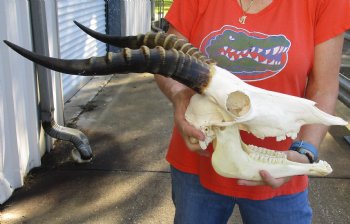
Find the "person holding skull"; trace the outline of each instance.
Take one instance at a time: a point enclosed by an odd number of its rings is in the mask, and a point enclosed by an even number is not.
[[[343,32],[350,27],[350,1],[314,0],[291,1],[283,0],[174,0],[166,18],[170,25],[168,32],[187,40],[209,57],[217,62],[217,65],[228,70],[251,85],[261,88],[294,96],[307,98],[316,102],[318,108],[328,113],[334,113],[338,92],[338,78],[343,40]],[[171,165],[173,199],[176,209],[174,223],[226,223],[231,215],[235,205],[239,206],[242,218],[244,223],[272,223],[311,223],[312,213],[308,199],[308,176],[297,176],[281,178],[273,178],[268,172],[260,170],[262,181],[239,180],[232,178],[225,178],[216,173],[211,163],[212,144],[205,151],[200,148],[199,141],[205,141],[205,135],[199,130],[193,127],[185,118],[186,109],[194,92],[176,81],[160,76],[156,76],[157,85],[173,104],[175,125],[167,154],[167,159]],[[289,160],[298,162],[309,163],[318,159],[317,151],[327,131],[327,127],[322,125],[304,125],[295,140],[288,138],[280,142],[273,138],[258,139],[251,134],[241,131],[242,142],[284,152]]]

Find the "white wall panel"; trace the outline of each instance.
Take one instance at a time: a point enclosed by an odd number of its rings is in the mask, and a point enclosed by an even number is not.
[[[37,101],[36,100],[36,86],[33,63],[20,56],[1,42],[0,45],[0,204],[8,199],[13,190],[23,185],[23,177],[32,168],[40,165],[41,153],[39,149]],[[29,7],[27,1],[17,0],[2,0],[0,3],[0,20],[2,24],[0,27],[0,40],[8,40],[28,49],[32,49],[31,39]]]
[[[73,22],[75,20],[92,29],[98,32],[105,33],[106,27],[105,4],[105,0],[57,0],[58,29],[60,48],[60,56],[64,59],[69,59],[88,58],[94,56],[103,56],[106,52],[106,45],[89,36],[79,29]],[[66,75],[61,76],[63,81],[64,100],[67,101],[84,85],[92,78],[87,77]]]
[[[140,33],[145,33],[150,31],[151,27],[151,1],[149,0],[122,0],[124,5],[125,11],[125,20],[126,26],[122,28],[122,34],[125,35],[136,35]]]

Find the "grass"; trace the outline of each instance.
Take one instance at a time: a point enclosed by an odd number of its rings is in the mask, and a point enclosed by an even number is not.
[[[171,0],[165,0],[164,3],[164,10],[166,13],[169,9],[173,1]]]

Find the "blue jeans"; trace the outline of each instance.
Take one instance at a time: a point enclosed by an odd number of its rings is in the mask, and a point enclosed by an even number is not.
[[[171,166],[172,184],[172,198],[176,209],[174,221],[175,224],[226,224],[232,213],[236,203],[239,207],[243,223],[252,224],[310,224],[312,219],[312,210],[309,205],[308,196],[308,191],[291,195],[280,196],[267,200],[252,200],[221,195],[208,190],[201,186],[198,176],[182,172],[172,167]]]

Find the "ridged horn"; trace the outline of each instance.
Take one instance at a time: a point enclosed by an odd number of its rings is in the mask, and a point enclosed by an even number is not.
[[[175,49],[166,50],[163,48],[158,46],[153,49],[149,49],[147,46],[143,46],[139,49],[133,50],[125,47],[120,53],[108,53],[104,56],[100,57],[92,57],[88,59],[69,60],[53,58],[39,55],[16,45],[8,41],[4,40],[7,45],[22,56],[30,60],[47,68],[60,72],[84,76],[107,75],[117,73],[126,73],[133,72],[138,73],[147,72],[155,74],[159,74],[171,78],[180,82],[199,93],[203,93],[203,92],[209,83],[211,78],[210,71],[211,66],[200,61]]]
[[[73,22],[82,30],[89,35],[100,41],[117,47],[124,48],[139,49],[143,44],[150,48],[153,48],[157,46],[161,46],[167,50],[174,48],[177,50],[190,55],[208,64],[215,63],[213,60],[208,58],[196,48],[185,40],[179,38],[173,34],[166,34],[162,32],[153,33],[149,32],[145,34],[140,34],[136,36],[124,36],[126,37],[108,35],[100,33],[88,28],[76,21]]]

